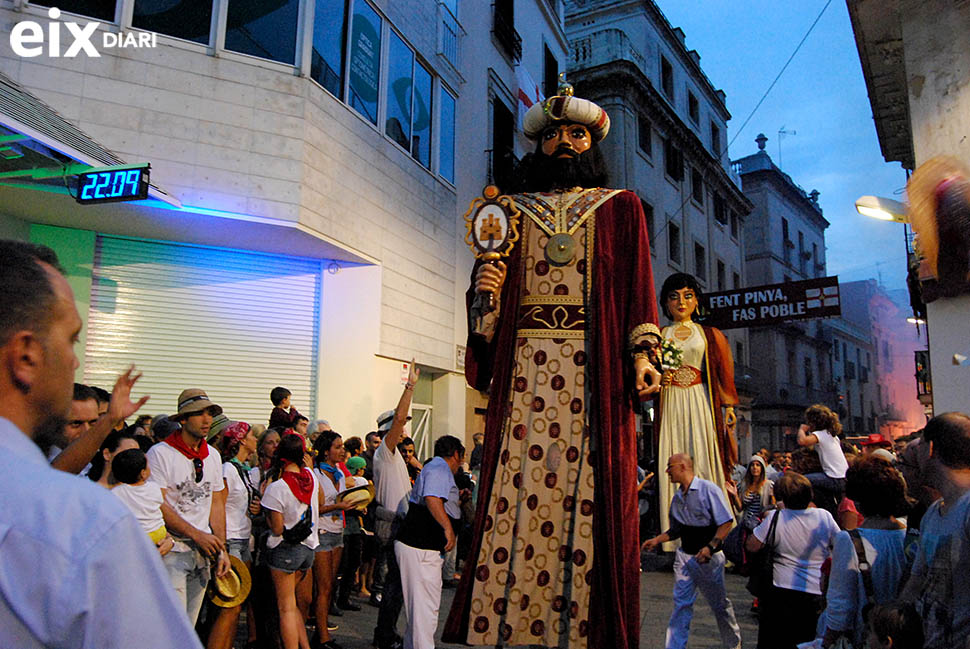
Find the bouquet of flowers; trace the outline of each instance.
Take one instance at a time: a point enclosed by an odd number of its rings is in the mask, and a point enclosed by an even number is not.
[[[661,362],[663,371],[675,370],[681,367],[683,360],[683,350],[675,345],[672,340],[664,339],[661,344]]]

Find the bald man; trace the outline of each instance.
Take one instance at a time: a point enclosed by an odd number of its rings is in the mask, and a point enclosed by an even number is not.
[[[726,595],[724,580],[725,559],[720,547],[733,526],[734,520],[722,490],[714,483],[695,476],[692,459],[686,454],[674,454],[668,460],[666,470],[670,481],[680,487],[674,494],[670,507],[670,530],[644,542],[643,547],[651,551],[663,542],[681,539],[681,546],[676,551],[674,567],[675,578],[673,611],[667,628],[665,649],[685,649],[697,591],[701,591],[715,614],[724,648],[729,649],[740,647],[741,637],[732,604]]]

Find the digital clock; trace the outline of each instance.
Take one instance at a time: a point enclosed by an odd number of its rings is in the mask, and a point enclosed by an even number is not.
[[[143,200],[148,197],[150,164],[144,163],[137,165],[130,165],[96,168],[84,173],[78,174],[78,179],[76,201],[82,204],[93,204],[111,202]]]

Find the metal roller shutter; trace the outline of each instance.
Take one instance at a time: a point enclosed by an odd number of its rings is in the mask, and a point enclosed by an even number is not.
[[[110,390],[117,375],[133,362],[143,374],[134,393],[152,395],[143,412],[173,414],[180,390],[194,386],[206,390],[211,399],[222,406],[230,419],[266,424],[272,407],[268,394],[275,385],[286,386],[293,394],[293,404],[311,419],[315,412],[321,269],[319,261],[216,248],[103,236],[97,239],[89,315],[84,374],[85,382]]]

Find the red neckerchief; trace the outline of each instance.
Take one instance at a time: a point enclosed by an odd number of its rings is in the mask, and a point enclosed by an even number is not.
[[[176,449],[186,457],[191,460],[198,459],[202,460],[206,459],[209,453],[208,445],[204,439],[196,450],[187,445],[182,436],[179,430],[165,437],[164,441]]]
[[[313,479],[311,471],[304,467],[298,473],[284,470],[281,476],[290,488],[292,493],[300,502],[309,505],[310,505],[313,488]]]

